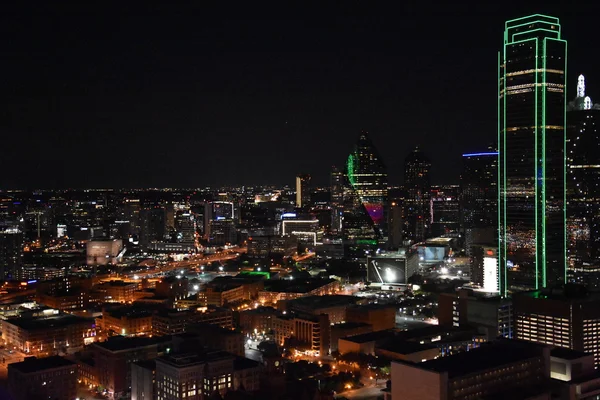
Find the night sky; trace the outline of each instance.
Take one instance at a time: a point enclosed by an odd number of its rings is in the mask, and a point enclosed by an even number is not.
[[[326,184],[331,165],[343,163],[362,129],[369,132],[389,170],[390,184],[401,184],[403,159],[415,145],[420,145],[433,161],[434,183],[458,183],[462,152],[484,150],[497,136],[497,51],[501,49],[504,21],[537,11],[561,18],[563,37],[569,41],[569,100],[573,95],[578,73],[587,74],[589,96],[600,101],[600,65],[598,15],[596,8],[511,5],[511,1],[488,5],[422,3],[423,7],[372,8],[373,2],[346,2],[315,8],[293,7],[239,9],[234,2],[220,9],[208,8],[201,1],[195,6],[160,5],[102,9],[96,1],[80,5],[43,6],[0,10],[0,30],[2,34],[0,146],[0,188],[123,187],[193,187],[236,184],[294,184],[295,173],[310,172],[317,183]]]

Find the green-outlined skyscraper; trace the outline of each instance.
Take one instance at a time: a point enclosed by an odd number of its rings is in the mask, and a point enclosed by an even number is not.
[[[499,105],[498,114],[499,168],[498,172],[499,202],[499,250],[498,255],[499,289],[503,296],[510,290],[536,289],[564,283],[566,271],[565,226],[565,171],[566,109],[565,102],[567,55],[567,42],[561,39],[561,29],[558,18],[540,15],[532,15],[506,22],[503,48],[499,55]]]

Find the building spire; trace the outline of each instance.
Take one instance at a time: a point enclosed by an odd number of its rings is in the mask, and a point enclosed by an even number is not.
[[[578,76],[577,93],[577,97],[582,98],[586,97],[585,96],[585,78],[582,74]]]

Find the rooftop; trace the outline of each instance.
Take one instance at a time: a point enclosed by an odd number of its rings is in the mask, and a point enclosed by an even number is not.
[[[46,317],[18,317],[8,318],[4,323],[9,323],[25,330],[46,330],[50,328],[57,328],[77,324],[89,323],[91,328],[94,323],[94,319],[84,318],[68,314],[59,314]]]
[[[354,296],[342,295],[326,295],[322,296],[307,296],[288,301],[288,305],[292,307],[296,307],[309,308],[313,309],[327,307],[344,306],[353,305],[360,299]]]
[[[99,285],[100,286],[106,286],[119,287],[123,287],[133,285],[137,287],[138,285],[138,283],[134,282],[127,282],[120,280],[112,280],[109,282],[105,282]]]
[[[132,337],[130,338],[126,337],[117,336],[109,338],[106,342],[95,343],[94,345],[105,349],[114,352],[133,349],[141,347],[145,347],[165,343],[171,341],[171,336],[149,337]]]
[[[150,359],[146,360],[139,360],[133,363],[145,369],[151,370],[155,370],[156,368],[156,363],[155,359]]]
[[[346,322],[337,324],[331,326],[331,329],[350,329],[362,327],[370,327],[371,325],[367,323],[357,322]]]
[[[365,343],[373,341],[379,341],[388,339],[393,337],[395,333],[395,330],[391,329],[389,330],[385,330],[373,332],[358,335],[348,336],[341,339],[356,343]]]
[[[516,340],[499,340],[470,351],[456,354],[451,356],[443,357],[417,364],[415,367],[440,373],[447,372],[450,378],[467,375],[480,371],[482,371],[528,359],[538,357],[542,354],[542,350],[545,346],[535,344]]]
[[[240,332],[215,325],[206,323],[195,323],[188,325],[186,334],[187,333],[193,334],[191,335],[202,333],[202,334],[225,335],[236,335],[241,334]]]
[[[292,293],[307,293],[326,285],[333,283],[335,279],[328,279],[310,278],[312,279],[300,280],[275,280],[265,281],[264,291]]]
[[[600,293],[595,292],[593,293],[587,291],[583,286],[571,284],[566,286],[563,288],[559,288],[538,290],[534,290],[526,292],[521,292],[513,296],[516,299],[520,297],[527,297],[537,299],[553,300],[557,301],[575,303],[596,302],[600,301]]]
[[[380,349],[403,355],[415,353],[427,350],[435,349],[438,347],[428,344],[421,344],[416,342],[408,341],[392,341],[390,342],[378,347]]]
[[[231,359],[233,360],[235,356],[225,351],[205,351],[190,353],[175,353],[163,356],[157,358],[155,362],[159,362],[171,365],[178,368],[186,367],[194,365],[203,364],[213,361]]]
[[[348,307],[354,310],[358,309],[359,310],[371,310],[392,309],[396,309],[397,305],[393,304],[389,304],[372,303],[368,304],[354,305],[350,307]]]
[[[567,360],[574,360],[579,359],[585,357],[591,356],[589,353],[573,350],[566,348],[558,347],[554,347],[550,353],[551,357],[561,358]]]
[[[255,368],[260,365],[260,363],[256,361],[246,358],[247,357],[236,356],[236,357],[234,361],[234,370],[238,370],[237,371],[246,369]]]
[[[148,310],[147,308],[143,308],[138,306],[132,306],[130,307],[123,307],[114,309],[104,310],[107,314],[115,318],[121,318],[125,317],[130,318],[141,318],[150,316],[153,314],[152,310]]]
[[[77,364],[67,359],[60,356],[50,356],[52,357],[41,358],[31,357],[25,358],[25,360],[21,362],[13,363],[8,365],[8,369],[15,369],[25,374],[42,371],[50,369],[72,366],[76,366]]]

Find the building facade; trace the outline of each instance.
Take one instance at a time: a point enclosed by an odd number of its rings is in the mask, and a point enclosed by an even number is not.
[[[21,362],[8,364],[8,385],[9,391],[12,395],[11,399],[16,400],[48,399],[59,400],[71,400],[77,398],[77,364],[62,357],[58,356],[54,356],[40,359],[34,357],[30,357]]]
[[[417,146],[406,158],[404,164],[404,188],[405,192],[404,199],[404,239],[409,240],[414,243],[420,242],[427,238],[429,226],[429,212],[431,188],[430,175],[431,165],[430,161],[421,150]]]
[[[558,18],[537,15],[507,21],[504,36],[504,45],[499,57],[499,210],[499,264],[501,293],[505,295],[509,289],[520,290],[530,288],[537,289],[565,282],[566,274],[565,221],[565,83],[567,57],[566,42],[561,39],[561,28]]]
[[[600,105],[594,105],[585,92],[585,76],[580,75],[578,81],[577,97],[569,105],[567,115],[567,196],[568,203],[567,210],[567,237],[569,270],[572,280],[586,285],[593,290],[598,290],[600,286],[600,186],[596,185],[600,177],[600,116]]]
[[[354,190],[370,217],[378,234],[382,240],[386,240],[387,236],[387,209],[388,189],[387,168],[378,153],[367,132],[362,131],[353,151],[349,156],[347,160],[347,164],[346,175],[349,183]]]

